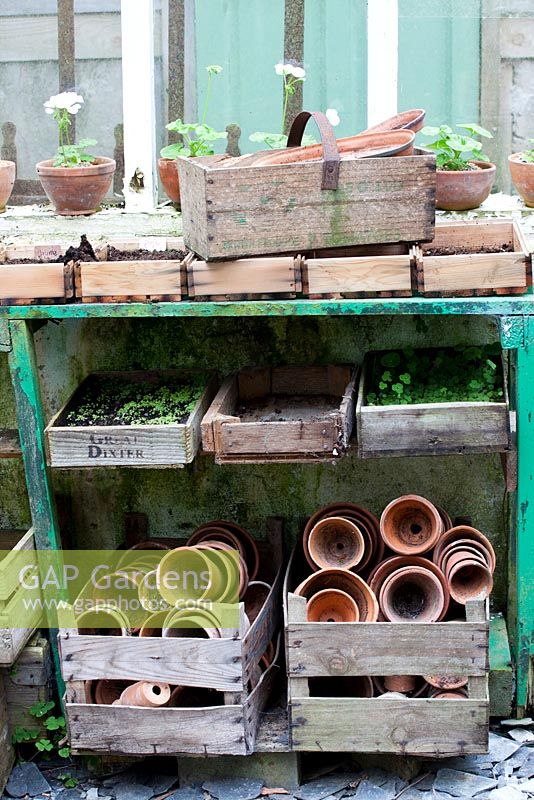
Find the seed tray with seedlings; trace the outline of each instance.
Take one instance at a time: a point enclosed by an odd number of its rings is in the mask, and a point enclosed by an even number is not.
[[[84,467],[107,466],[157,467],[186,465],[194,459],[201,442],[200,423],[216,391],[216,380],[214,374],[175,370],[169,371],[110,372],[93,374],[86,378],[59,412],[51,420],[45,431],[49,464],[54,467]]]
[[[214,452],[216,463],[265,463],[275,461],[299,462],[332,459],[342,456],[348,445],[353,426],[357,371],[348,366],[299,366],[244,369],[224,381],[202,423],[203,451]]]
[[[487,601],[469,601],[466,606],[466,621],[440,623],[396,622],[337,622],[333,624],[307,621],[306,598],[292,593],[299,581],[299,559],[294,551],[288,567],[284,588],[284,612],[291,749],[295,751],[374,752],[440,757],[487,752],[489,707],[488,678],[489,609]],[[453,675],[468,675],[468,697],[460,699],[397,696],[355,697],[354,686],[359,676]]]
[[[366,356],[361,375],[356,411],[358,451],[360,457],[396,456],[504,452],[511,448],[511,429],[506,367],[499,348],[486,346],[461,348],[393,351],[384,353],[371,353]]]
[[[220,638],[178,637],[152,637],[95,635],[64,628],[59,633],[61,668],[66,683],[65,710],[71,748],[74,753],[98,753],[140,755],[167,755],[185,753],[203,755],[246,755],[253,752],[262,712],[272,696],[279,674],[278,652],[268,667],[258,677],[258,666],[270,643],[276,640],[281,614],[281,593],[284,575],[282,556],[282,527],[280,519],[271,518],[266,521],[266,541],[257,543],[260,554],[259,579],[270,583],[271,589],[251,626],[245,614],[243,601],[239,605],[239,627]],[[101,680],[127,684],[142,680],[167,683],[172,686],[187,687],[182,706],[153,708],[127,705],[97,704],[93,702],[91,684]]]
[[[429,296],[464,296],[502,294],[524,294],[532,284],[532,271],[531,256],[518,222],[513,219],[460,222],[446,222],[436,226],[434,240],[414,249],[417,285],[418,291]]]

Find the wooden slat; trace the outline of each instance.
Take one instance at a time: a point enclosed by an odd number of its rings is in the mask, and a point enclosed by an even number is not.
[[[288,624],[288,670],[290,675],[297,677],[337,676],[341,675],[456,674],[484,675],[488,668],[488,627],[486,622],[466,623],[425,624],[399,623],[343,623],[329,626],[328,634],[323,623]]]
[[[337,442],[338,426],[336,420],[325,420],[317,422],[313,421],[297,422],[290,421],[261,423],[226,423],[221,426],[221,446],[224,453],[231,455],[239,454],[286,453],[294,453],[299,451],[328,454],[332,453],[333,443]]]
[[[21,456],[21,450],[18,430],[14,429],[0,429],[0,459],[17,458]]]
[[[293,749],[298,751],[385,752],[413,755],[443,756],[487,752],[488,731],[486,719],[487,703],[479,700],[383,699],[330,698],[326,699],[309,697],[291,701],[291,728]]]
[[[94,636],[73,636],[60,634],[62,674],[66,681],[105,679],[151,680],[167,682],[176,685],[203,686],[225,691],[238,691],[242,690],[241,642],[232,639],[169,638]]]
[[[80,264],[82,296],[96,297],[119,296],[123,297],[145,295],[172,295],[178,298],[182,295],[181,261],[157,261],[85,262]]]
[[[523,253],[506,253],[487,254],[489,253],[429,257],[423,254],[424,292],[444,292],[482,289],[515,288],[527,287],[526,261]]]
[[[291,294],[300,291],[300,282],[296,282],[294,258],[288,257],[265,257],[253,259],[240,259],[232,261],[209,262],[197,260],[192,262],[188,269],[189,281],[189,295],[193,297],[219,295]]]
[[[459,247],[471,249],[475,252],[485,247],[499,247],[513,244],[513,221],[509,219],[497,219],[493,220],[475,220],[460,222],[448,220],[437,222],[435,229],[435,234],[433,240],[421,245],[423,252],[429,249],[445,247]]]
[[[435,164],[434,156],[419,155],[411,157],[355,159],[341,161],[339,185],[337,192],[321,191],[322,167],[320,162],[303,162],[284,165],[217,168],[209,169],[203,159],[179,159],[180,182],[188,188],[182,199],[184,241],[189,247],[207,260],[277,252],[300,252],[316,248],[370,243],[427,241],[433,237],[434,218]]]
[[[65,292],[63,263],[49,264],[35,263],[37,264],[0,264],[0,300],[15,298],[31,300],[41,298],[63,298]]]
[[[0,563],[0,601],[6,601],[17,591],[21,589],[21,585],[19,577],[20,570],[29,565],[37,563],[33,529],[26,532],[0,532],[0,545],[2,556]],[[0,606],[4,610],[4,603],[2,602]],[[9,551],[4,555],[5,550]]]
[[[85,751],[137,755],[174,755],[178,753],[189,753],[207,755],[245,755],[247,751],[244,734],[242,706],[221,706],[213,708],[149,708],[76,704],[66,703],[66,711],[70,743],[74,753]]]
[[[342,258],[306,259],[306,265],[308,272],[308,290],[312,294],[393,291],[411,291],[410,256],[394,256],[348,257]]]
[[[204,452],[216,452],[214,424],[219,417],[228,415],[235,407],[237,400],[237,380],[235,376],[231,376],[224,381],[203,418],[201,424],[202,444]]]

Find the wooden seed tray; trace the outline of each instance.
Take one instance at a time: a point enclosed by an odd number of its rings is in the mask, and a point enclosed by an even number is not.
[[[0,667],[12,666],[41,619],[41,612],[39,608],[28,610],[24,605],[24,590],[19,581],[19,571],[28,564],[28,553],[32,553],[35,558],[35,566],[37,565],[33,529],[27,531],[0,531],[0,552],[4,553],[0,561]],[[23,620],[25,627],[13,627],[14,620]]]
[[[204,452],[214,452],[216,463],[267,463],[275,461],[293,462],[331,460],[340,457],[347,448],[353,427],[357,371],[348,366],[324,366],[254,368],[242,370],[224,381],[202,422],[202,439]],[[240,403],[253,404],[264,399],[277,412],[273,415],[284,417],[283,421],[263,421],[260,416],[254,418],[238,411]],[[305,412],[293,397],[310,401]],[[324,396],[332,396],[339,399],[325,407]]]
[[[0,305],[62,304],[74,300],[74,261],[65,265],[61,263],[37,263],[55,259],[63,254],[63,248],[58,245],[17,245],[0,248]],[[10,264],[10,260],[35,259],[36,263],[20,264]]]

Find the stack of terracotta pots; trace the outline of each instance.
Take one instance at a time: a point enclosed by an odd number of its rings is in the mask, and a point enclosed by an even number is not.
[[[304,530],[303,549],[307,563],[313,571],[295,588],[295,593],[307,599],[307,617],[309,622],[373,622],[378,621],[431,623],[465,618],[463,607],[468,600],[485,599],[492,592],[495,555],[490,541],[476,529],[463,525],[455,527],[445,511],[424,498],[416,495],[406,495],[392,501],[384,510],[379,520],[366,510],[351,503],[335,504],[322,509],[311,517]],[[379,694],[394,692],[417,697],[430,691],[433,697],[466,697],[464,676],[388,676],[373,679],[374,688]],[[369,684],[365,682],[359,690],[369,697]]]
[[[218,638],[234,634],[234,630],[229,633],[228,618],[235,629],[238,623],[235,609],[238,599],[244,602],[246,628],[250,627],[261,611],[271,591],[271,584],[256,579],[260,565],[259,550],[249,532],[232,522],[217,520],[198,527],[184,546],[171,549],[168,545],[150,541],[143,542],[130,549],[120,561],[114,574],[121,577],[121,597],[135,600],[138,611],[130,611],[127,616],[113,604],[114,590],[109,588],[109,577],[89,589],[94,600],[98,600],[98,610],[85,611],[76,618],[80,634],[100,634],[147,637]],[[102,679],[88,686],[88,701],[103,704],[141,705],[146,707],[206,705],[216,705],[224,701],[219,693],[209,689],[186,687],[142,681],[135,683]],[[275,657],[275,645],[271,643],[253,673],[251,682],[254,686]],[[179,582],[168,577],[186,574],[203,576],[201,583],[190,582],[186,589]],[[223,620],[225,609],[232,615]]]

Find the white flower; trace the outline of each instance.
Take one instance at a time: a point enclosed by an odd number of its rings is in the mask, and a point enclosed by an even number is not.
[[[304,79],[306,74],[305,69],[301,67],[297,66],[292,66],[291,70],[291,74],[296,78],[300,79]]]
[[[276,74],[280,76],[284,76],[292,73],[293,67],[291,64],[285,64],[281,62],[275,65],[275,70]]]
[[[340,118],[337,110],[333,108],[330,108],[326,110],[325,114],[327,118],[332,126],[337,126],[340,122]]]
[[[56,110],[66,110],[69,114],[76,115],[81,108],[84,101],[83,97],[74,92],[64,92],[57,95],[53,95],[44,104],[45,112],[52,115]]]

